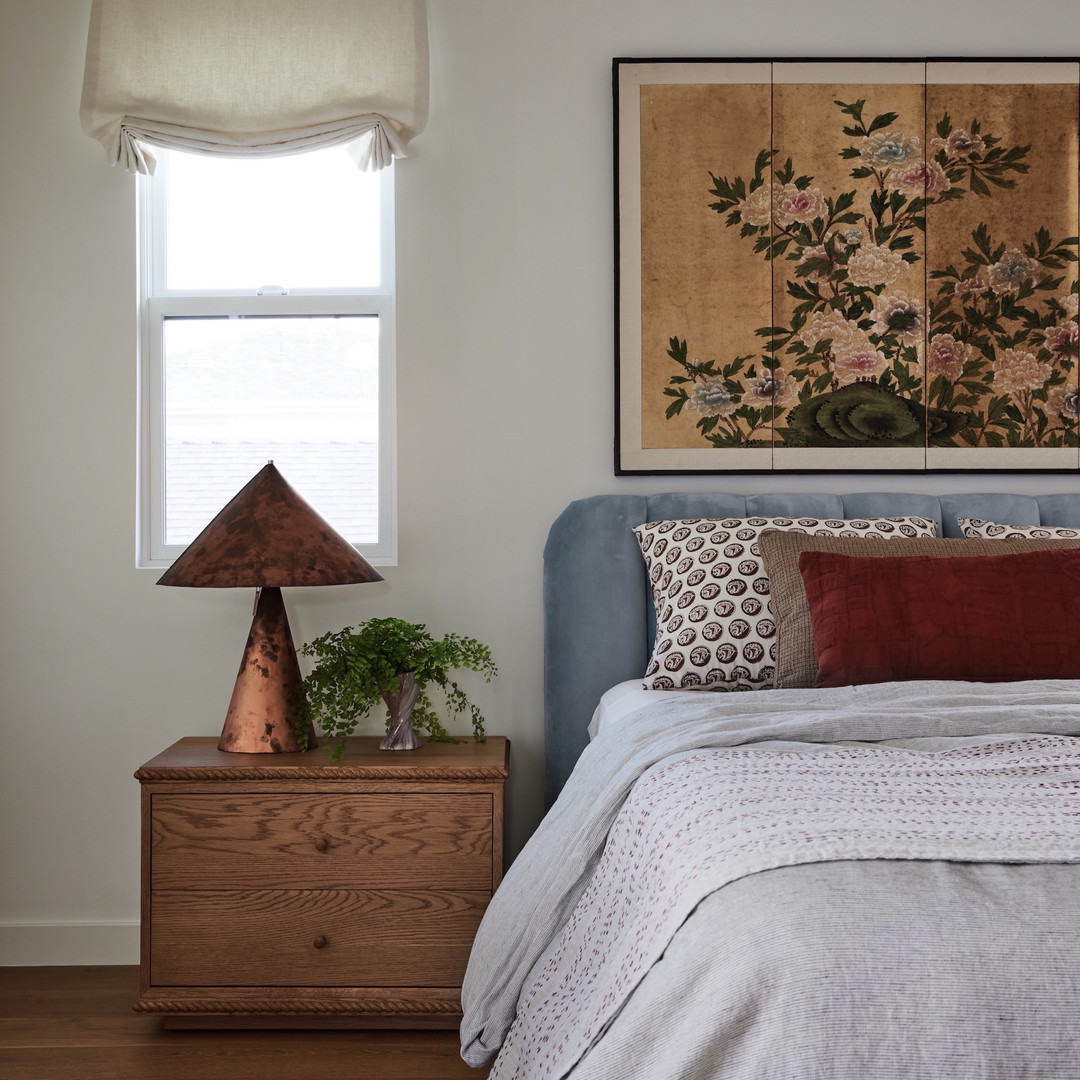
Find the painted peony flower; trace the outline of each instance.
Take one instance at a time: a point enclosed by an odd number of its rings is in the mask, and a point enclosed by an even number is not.
[[[1080,327],[1074,318],[1045,332],[1045,345],[1057,356],[1069,357],[1073,359],[1080,359]]]
[[[806,275],[806,280],[819,283],[827,280],[835,269],[837,265],[835,255],[831,255],[824,244],[805,247],[798,261],[798,265],[803,265],[812,260],[821,261],[827,263],[827,267],[819,267],[812,270]]]
[[[774,203],[771,185],[766,183],[754,191],[743,201],[739,205],[742,221],[753,226],[765,226],[770,224],[772,220]]]
[[[1051,365],[1047,362],[1039,361],[1035,354],[1030,352],[1010,348],[1004,350],[993,365],[993,386],[998,393],[1011,394],[1027,390],[1040,389],[1052,375]]]
[[[860,157],[865,166],[878,170],[895,168],[916,161],[921,161],[922,155],[919,137],[893,131],[880,131],[864,137]]]
[[[834,374],[842,383],[868,380],[875,381],[888,365],[888,360],[881,351],[869,346],[849,353],[843,353],[836,356],[833,368]]]
[[[974,354],[974,348],[969,344],[958,341],[950,334],[937,334],[930,339],[927,364],[930,379],[942,374],[952,382],[961,375],[965,364]]]
[[[891,284],[903,271],[905,264],[900,253],[879,245],[863,245],[850,256],[847,266],[849,282],[858,287],[872,287]]]
[[[854,323],[847,320],[841,312],[830,309],[828,312],[815,311],[800,333],[800,339],[810,350],[823,341],[831,341],[833,352],[853,352],[870,344],[867,334]]]
[[[1015,292],[1038,271],[1039,267],[1037,262],[1018,249],[1011,249],[1004,254],[1000,260],[987,268],[986,277],[989,286],[996,294]]]
[[[941,166],[932,160],[913,163],[892,174],[891,179],[895,187],[904,193],[928,198],[949,190],[951,183]]]
[[[696,388],[690,396],[687,405],[701,416],[726,416],[733,412],[737,406],[728,392],[724,387],[722,379],[718,377],[707,380]]]
[[[1067,314],[1075,318],[1078,313],[1078,301],[1080,298],[1076,292],[1063,295],[1059,302]]]
[[[800,190],[792,184],[785,184],[777,194],[775,207],[776,223],[782,227],[794,222],[809,223],[817,218],[826,216],[827,210],[824,193],[818,188],[812,187]]]
[[[774,370],[752,381],[746,396],[749,403],[760,407],[777,406],[784,406],[797,396],[797,387],[788,374]]]
[[[987,286],[985,281],[980,276],[976,276],[962,280],[957,284],[956,289],[958,293],[971,295],[981,293],[986,290]]]
[[[874,320],[873,333],[880,335],[894,335],[909,343],[916,343],[921,340],[924,332],[924,315],[922,305],[916,300],[903,293],[899,292],[877,296],[871,314]]]
[[[1048,406],[1064,420],[1073,423],[1080,423],[1080,390],[1075,385],[1071,386],[1066,384],[1053,387],[1048,396]]]
[[[945,139],[935,138],[931,140],[931,147],[935,150],[945,150],[949,158],[969,158],[977,154],[981,154],[985,149],[983,137],[971,135],[966,129],[956,128]]]

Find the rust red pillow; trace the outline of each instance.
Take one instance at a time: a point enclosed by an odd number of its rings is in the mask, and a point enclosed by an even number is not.
[[[805,584],[818,664],[818,687],[917,679],[955,679],[973,681],[1007,681],[1046,678],[1080,678],[1080,548],[944,558],[919,556],[878,559],[811,551],[800,552],[797,563]]]

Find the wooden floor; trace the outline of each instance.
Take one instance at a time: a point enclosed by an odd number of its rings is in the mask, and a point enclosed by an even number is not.
[[[459,1059],[457,1031],[165,1031],[159,1019],[131,1012],[138,985],[137,967],[0,967],[0,1076],[5,1080],[340,1080],[483,1080],[488,1070],[471,1070]]]

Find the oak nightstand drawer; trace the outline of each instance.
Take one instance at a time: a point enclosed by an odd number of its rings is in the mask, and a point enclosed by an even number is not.
[[[378,736],[353,736],[339,761],[325,745],[303,753],[249,754],[221,752],[214,737],[183,738],[136,771],[142,790],[142,913],[139,1012],[164,1015],[166,1027],[358,1027],[455,1028],[461,1019],[460,990],[475,933],[503,872],[503,798],[509,767],[509,742],[501,737],[444,744],[423,740],[419,751],[404,753],[380,751]]]
[[[485,793],[266,794],[156,794],[152,803],[151,881],[155,890],[195,887],[300,889],[339,888],[423,888],[492,891],[492,796]]]
[[[305,986],[460,987],[471,945],[489,898],[488,894],[423,891],[288,890],[244,891],[167,891],[154,894],[151,932],[155,943],[150,977],[154,984],[180,986],[241,986],[256,983],[269,986]]]

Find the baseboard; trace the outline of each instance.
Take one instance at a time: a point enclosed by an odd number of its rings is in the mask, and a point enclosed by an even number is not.
[[[0,923],[0,966],[103,965],[129,965],[139,963],[139,925],[138,921],[98,923]]]

